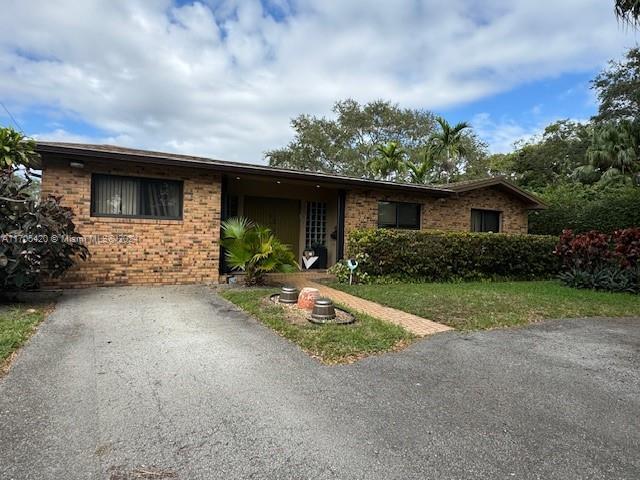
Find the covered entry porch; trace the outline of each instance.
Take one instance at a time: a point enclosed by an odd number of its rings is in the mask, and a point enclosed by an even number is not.
[[[222,179],[222,220],[237,216],[245,217],[260,225],[270,228],[276,237],[291,247],[302,269],[306,270],[304,260],[305,252],[312,251],[317,259],[308,267],[312,270],[322,270],[331,266],[343,257],[344,241],[344,212],[345,192],[337,187],[326,184],[266,176],[248,175],[225,175]],[[221,273],[228,273],[223,261],[221,261]]]

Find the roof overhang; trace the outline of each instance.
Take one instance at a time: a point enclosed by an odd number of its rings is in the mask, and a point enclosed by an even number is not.
[[[496,177],[449,184],[442,186],[407,184],[353,177],[326,173],[277,168],[269,166],[226,161],[203,157],[185,155],[126,148],[109,145],[98,145],[51,142],[37,142],[37,150],[43,157],[76,160],[104,159],[121,162],[174,166],[213,170],[217,172],[235,175],[243,174],[320,183],[338,188],[347,187],[396,191],[439,197],[446,197],[484,188],[497,188],[519,199],[531,209],[544,209],[548,206],[541,200],[503,177]],[[34,168],[41,167],[41,163]]]
[[[238,175],[243,174],[257,175],[328,184],[338,187],[358,187],[366,189],[376,189],[402,191],[441,197],[451,196],[455,193],[447,188],[427,185],[404,184],[324,173],[278,168],[267,166],[225,161],[202,157],[124,148],[107,145],[92,145],[50,142],[37,142],[37,151],[44,157],[66,159],[105,159],[122,162],[175,166],[212,170],[218,172]]]
[[[546,209],[547,205],[542,200],[526,191],[505,178],[499,176],[484,179],[457,183],[447,185],[447,188],[457,193],[463,193],[483,188],[496,188],[506,192],[518,198],[525,203],[532,209]]]

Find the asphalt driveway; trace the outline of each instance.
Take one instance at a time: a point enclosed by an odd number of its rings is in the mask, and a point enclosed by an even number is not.
[[[464,334],[449,332],[419,341],[405,350],[338,367],[323,366],[204,287],[97,289],[67,294],[21,354],[8,375],[0,381],[0,477],[4,479],[100,479],[153,478],[143,473],[162,470],[178,479],[250,478],[279,479],[501,479],[640,479],[640,319],[555,321],[524,328]]]

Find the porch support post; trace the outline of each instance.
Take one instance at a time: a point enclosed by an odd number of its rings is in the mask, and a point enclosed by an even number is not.
[[[228,180],[226,175],[221,175],[221,193],[220,191],[221,198],[221,222],[227,220],[229,217],[228,184]],[[226,256],[223,248],[220,246],[219,255],[219,273],[224,274],[228,272],[228,269],[226,263]],[[218,234],[220,238],[222,234],[221,227]]]
[[[346,190],[339,190],[338,193],[337,236],[336,257],[337,261],[344,259],[345,249],[345,220],[346,198]]]

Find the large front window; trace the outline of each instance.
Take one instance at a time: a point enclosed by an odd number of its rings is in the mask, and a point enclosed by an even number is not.
[[[96,216],[104,216],[164,219],[182,219],[182,181],[95,174],[92,178],[91,207],[91,215]]]
[[[415,203],[380,201],[378,204],[378,227],[383,228],[413,229],[420,230],[420,204]]]

